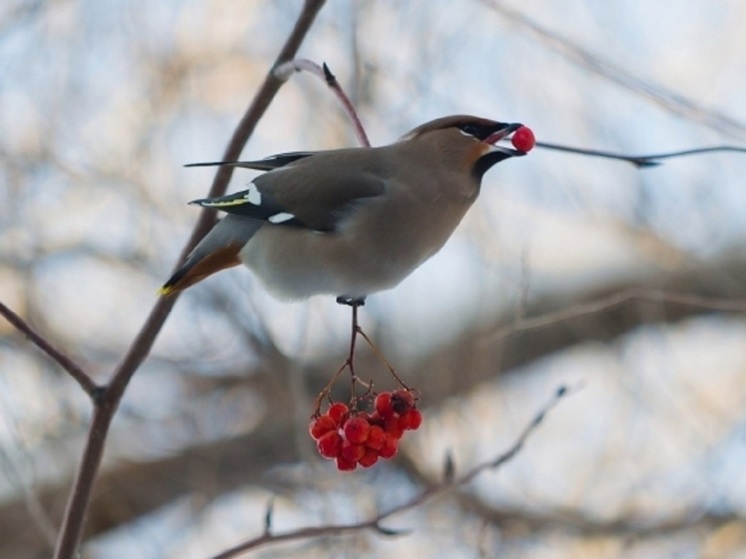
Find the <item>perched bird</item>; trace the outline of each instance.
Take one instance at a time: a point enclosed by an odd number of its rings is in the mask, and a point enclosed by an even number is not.
[[[516,150],[496,143],[516,132],[531,134],[522,124],[508,124],[472,116],[458,115],[437,119],[415,128],[396,143],[381,147],[286,153],[256,161],[207,163],[198,165],[228,165],[267,171],[253,180],[250,189],[223,197],[195,200],[193,204],[227,213],[193,250],[185,262],[163,286],[159,292],[166,296],[185,288],[222,269],[242,263],[254,271],[272,293],[283,299],[303,299],[315,294],[338,295],[338,301],[362,303],[368,294],[394,287],[443,246],[479,194],[482,175],[496,163],[515,156],[523,156],[533,145],[533,134],[530,143],[513,140]]]

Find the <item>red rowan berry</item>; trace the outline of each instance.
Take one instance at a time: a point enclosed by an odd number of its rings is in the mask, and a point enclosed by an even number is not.
[[[386,419],[393,415],[394,411],[391,405],[391,392],[380,392],[376,398],[374,403],[375,409],[381,418]]]
[[[376,450],[380,449],[383,444],[386,433],[382,427],[377,425],[375,425],[370,428],[367,439],[365,444],[368,448]]]
[[[345,436],[351,443],[358,444],[362,444],[367,440],[370,430],[370,426],[367,420],[359,416],[351,417],[344,423],[343,429]]]
[[[399,423],[401,427],[406,430],[415,430],[419,428],[422,423],[423,417],[421,412],[417,409],[413,408],[401,416],[400,417],[400,421]]]
[[[348,460],[341,455],[336,457],[336,465],[339,471],[350,471],[355,470],[357,466],[357,462]]]
[[[337,402],[330,405],[329,409],[327,411],[327,415],[329,415],[337,424],[341,426],[347,418],[349,414],[349,409],[347,405],[341,402]]]
[[[378,426],[383,427],[384,423],[384,418],[376,411],[375,411],[371,414],[369,414],[368,420],[371,426]]]
[[[339,455],[342,445],[342,437],[335,431],[329,431],[320,437],[317,442],[317,449],[320,455],[325,458],[334,458]]]
[[[358,460],[358,464],[365,468],[369,467],[375,464],[378,460],[379,456],[377,451],[373,449],[367,448],[363,456]]]
[[[406,390],[398,390],[391,394],[391,406],[396,413],[402,414],[410,410],[414,405],[414,398],[410,392]]]
[[[352,443],[348,440],[345,440],[342,444],[339,456],[343,457],[347,460],[354,462],[358,461],[365,453],[365,447],[362,445]]]
[[[518,151],[528,152],[534,147],[536,142],[534,134],[531,129],[525,126],[521,126],[513,135],[511,139],[513,145]]]
[[[337,428],[335,421],[328,415],[326,414],[312,420],[309,426],[309,432],[312,438],[316,440],[320,438],[324,434]]]
[[[403,435],[404,429],[400,424],[400,419],[397,415],[385,421],[384,429],[387,434],[392,436],[398,440]]]
[[[378,454],[381,458],[388,459],[393,457],[397,453],[398,447],[398,439],[388,434],[384,438],[383,446],[378,450]]]

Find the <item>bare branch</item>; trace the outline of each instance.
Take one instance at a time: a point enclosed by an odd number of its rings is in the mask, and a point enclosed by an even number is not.
[[[161,297],[156,303],[145,323],[115,371],[110,384],[96,406],[82,458],[66,508],[62,526],[55,553],[55,559],[70,559],[76,555],[83,529],[85,516],[89,505],[92,491],[103,453],[106,438],[110,424],[129,381],[149,353],[156,338],[177,299],[177,295],[169,298]],[[225,151],[224,159],[236,159],[262,116],[284,82],[270,71],[235,131]],[[325,0],[306,0],[294,27],[275,63],[274,67],[294,57]],[[201,214],[179,260],[183,260],[214,223],[214,210],[205,210]],[[213,197],[223,194],[232,174],[232,167],[220,167],[217,171],[208,196]]]
[[[580,148],[545,142],[536,142],[536,146],[542,148],[590,156],[619,160],[631,163],[639,168],[647,168],[657,166],[661,164],[661,159],[665,159],[718,152],[725,152],[746,153],[746,147],[733,146],[727,145],[692,149],[646,155],[628,155],[600,150]]]
[[[212,558],[215,559],[229,559],[247,551],[272,543],[307,539],[324,536],[338,536],[346,533],[367,530],[373,530],[381,535],[394,536],[406,534],[407,530],[399,530],[382,527],[382,522],[399,513],[416,508],[434,498],[466,484],[485,471],[499,468],[515,457],[524,446],[529,437],[543,421],[548,413],[565,397],[577,391],[578,387],[569,390],[566,386],[560,386],[549,400],[533,417],[510,448],[493,459],[476,466],[460,477],[451,480],[446,477],[443,482],[429,487],[413,498],[406,502],[374,517],[357,523],[319,526],[303,528],[283,533],[270,533],[266,528],[262,535],[224,551]]]
[[[352,123],[361,146],[366,147],[370,147],[370,143],[363,126],[352,103],[337,80],[335,75],[331,71],[325,62],[322,67],[310,60],[299,58],[290,61],[276,67],[274,73],[280,79],[287,80],[293,72],[300,71],[307,71],[316,76],[324,80],[328,86],[337,97],[342,105],[345,112]]]
[[[568,320],[597,313],[634,301],[662,302],[717,311],[730,312],[746,312],[746,300],[740,299],[728,299],[709,297],[688,293],[679,293],[643,288],[630,288],[600,299],[576,304],[567,308],[526,319],[520,319],[514,324],[502,328],[493,334],[486,336],[480,341],[480,345],[485,344],[491,344],[522,332],[538,330]]]
[[[508,7],[508,3],[495,0],[480,0],[482,4],[503,16],[515,27],[519,26],[531,33],[552,50],[568,60],[630,91],[647,99],[671,112],[701,123],[711,128],[735,137],[743,137],[746,133],[746,126],[743,122],[718,112],[710,110],[674,91],[668,90],[656,84],[649,83],[607,60],[601,58],[589,50],[561,35],[541,25],[525,14]]]
[[[5,317],[8,322],[21,332],[25,334],[27,338],[57,363],[76,380],[83,390],[94,400],[98,394],[100,389],[86,372],[68,356],[63,353],[51,345],[43,336],[38,333],[22,318],[1,302],[0,303],[0,314]]]

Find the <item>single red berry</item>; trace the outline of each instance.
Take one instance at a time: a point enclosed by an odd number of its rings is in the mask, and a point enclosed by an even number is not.
[[[376,411],[382,419],[386,419],[390,418],[394,413],[391,403],[391,392],[383,392],[379,393],[375,400],[374,406]]]
[[[342,447],[342,437],[335,431],[329,431],[320,437],[317,442],[317,449],[320,455],[325,458],[334,458],[338,456]]]
[[[393,457],[397,453],[398,447],[398,439],[392,436],[387,434],[384,439],[382,447],[378,450],[378,454],[381,458],[388,459]]]
[[[341,455],[336,457],[336,465],[339,471],[351,471],[356,469],[357,465],[357,461],[351,461],[347,459]]]
[[[396,413],[400,415],[410,410],[414,405],[414,398],[410,392],[406,390],[396,390],[391,396],[391,406]]]
[[[376,450],[380,449],[383,444],[386,433],[382,427],[377,425],[375,425],[370,428],[369,432],[368,437],[365,443],[366,447]]]
[[[521,126],[512,136],[511,141],[514,147],[519,151],[528,152],[534,147],[536,142],[534,134],[531,129],[525,126]]]
[[[346,438],[353,444],[362,444],[367,440],[370,429],[370,425],[367,420],[362,417],[357,416],[355,417],[351,417],[344,423],[343,430]]]
[[[366,468],[371,466],[375,464],[378,460],[379,456],[378,451],[368,448],[363,456],[358,460],[358,464]]]
[[[313,420],[309,426],[309,432],[312,438],[316,440],[320,438],[324,434],[337,428],[337,426],[335,422],[329,415],[325,414]]]
[[[400,421],[399,423],[402,428],[406,430],[415,430],[419,428],[422,423],[423,418],[422,413],[418,410],[413,408],[401,416],[400,417]]]
[[[356,417],[362,419],[363,419],[370,424],[372,415],[370,413],[363,411],[358,411],[355,416]]]
[[[341,402],[336,402],[331,405],[327,411],[327,415],[331,417],[335,421],[337,425],[341,426],[347,418],[349,414],[349,409],[347,405]]]
[[[365,446],[352,443],[346,439],[342,444],[341,449],[338,455],[343,457],[347,460],[355,462],[359,460],[366,452]]]
[[[397,415],[385,421],[384,429],[387,434],[392,436],[398,439],[402,437],[404,430],[400,423],[400,419]]]
[[[383,427],[384,423],[384,418],[376,411],[375,411],[371,414],[369,414],[368,420],[370,425],[373,426],[378,426]]]

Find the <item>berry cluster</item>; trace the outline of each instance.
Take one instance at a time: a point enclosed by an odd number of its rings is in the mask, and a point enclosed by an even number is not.
[[[336,460],[337,468],[341,471],[352,471],[358,466],[369,467],[376,463],[379,458],[389,459],[397,453],[398,443],[405,430],[416,430],[422,424],[422,413],[415,408],[416,403],[412,394],[407,390],[399,390],[391,392],[383,392],[378,394],[374,402],[375,410],[371,413],[355,410],[351,411],[347,405],[340,402],[332,403],[326,413],[313,419],[309,427],[310,434],[317,444],[317,450],[322,457]]]

